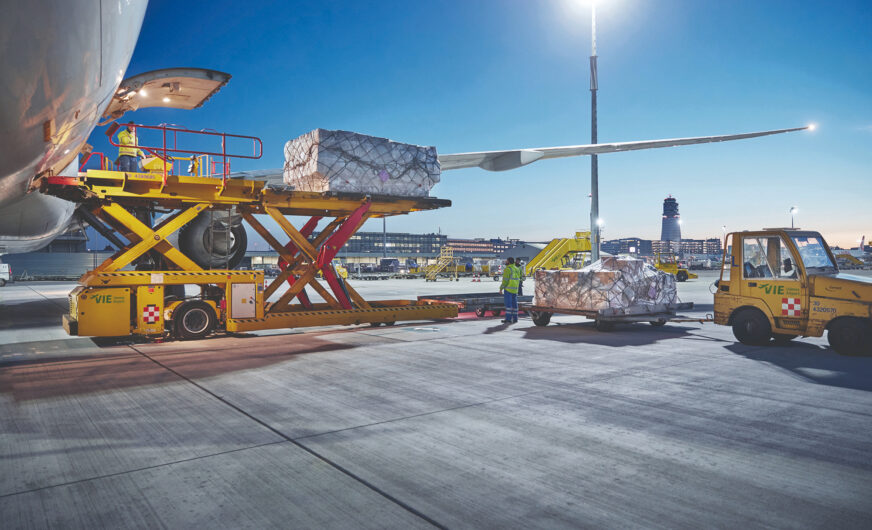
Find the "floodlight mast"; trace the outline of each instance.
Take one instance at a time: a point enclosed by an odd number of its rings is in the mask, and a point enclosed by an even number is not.
[[[591,262],[597,261],[600,257],[600,228],[598,224],[599,216],[598,189],[598,156],[594,153],[591,157],[591,203],[590,216],[591,238]],[[596,21],[596,1],[591,3],[592,23],[592,38],[591,42],[592,48],[590,59],[591,120],[591,144],[597,144],[597,92],[598,88],[597,77]]]

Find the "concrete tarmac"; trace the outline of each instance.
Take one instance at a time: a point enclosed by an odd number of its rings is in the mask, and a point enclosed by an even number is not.
[[[556,316],[548,327],[535,327],[527,317],[509,327],[492,317],[398,324],[393,327],[341,327],[275,331],[186,342],[120,344],[66,336],[59,324],[73,283],[15,283],[0,289],[0,525],[4,528],[204,527],[219,528],[378,528],[779,527],[869,528],[872,524],[872,358],[842,357],[827,348],[825,338],[799,339],[786,346],[748,347],[735,342],[730,329],[712,324],[625,325],[605,334],[581,317]],[[394,280],[354,283],[370,300],[452,292],[496,292],[496,282]],[[711,272],[679,286],[681,298],[698,304],[694,316],[712,311]]]

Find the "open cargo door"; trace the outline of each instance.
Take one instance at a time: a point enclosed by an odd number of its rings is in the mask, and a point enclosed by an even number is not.
[[[229,81],[231,75],[223,72],[197,68],[169,68],[139,74],[122,81],[111,102],[103,114],[103,118],[118,119],[126,112],[142,108],[159,107],[185,109],[198,108]]]

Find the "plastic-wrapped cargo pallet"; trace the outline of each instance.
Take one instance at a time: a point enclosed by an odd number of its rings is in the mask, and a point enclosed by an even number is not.
[[[317,129],[285,143],[284,182],[299,191],[325,192],[330,191],[353,192],[397,196],[428,196],[431,188],[440,180],[440,168],[435,147],[416,146],[347,131]]]
[[[674,276],[660,271],[642,260],[629,258],[606,257],[580,270],[558,271],[539,270],[534,273],[535,285],[535,305],[556,308],[594,311],[606,308],[624,308],[635,306],[654,304],[669,304],[678,302],[677,291]]]

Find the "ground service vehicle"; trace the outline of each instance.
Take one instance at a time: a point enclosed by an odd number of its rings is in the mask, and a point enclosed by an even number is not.
[[[655,257],[655,261],[654,266],[658,269],[664,272],[669,273],[674,275],[677,281],[682,282],[686,281],[689,279],[697,279],[699,275],[689,272],[689,270],[681,265],[675,256],[664,256],[658,253]]]
[[[337,192],[313,193],[269,188],[265,181],[230,179],[225,171],[220,177],[174,175],[168,169],[161,173],[131,173],[107,170],[89,170],[74,177],[44,175],[38,183],[39,191],[81,204],[79,208],[88,213],[88,223],[118,247],[118,251],[79,279],[79,285],[69,294],[70,310],[63,318],[63,326],[70,335],[104,337],[136,336],[162,338],[200,339],[215,331],[238,332],[323,325],[390,324],[398,321],[449,318],[458,315],[455,304],[419,303],[414,300],[365,300],[336,270],[337,253],[368,219],[450,206],[450,201],[429,197],[401,197]],[[204,212],[228,219],[238,215],[278,253],[279,276],[265,283],[263,271],[200,266],[181,245],[177,248],[169,238],[194,222]],[[171,212],[154,226],[135,215],[143,210]],[[200,154],[165,142],[162,151]],[[267,217],[280,228],[274,235],[257,219]],[[288,217],[309,218],[297,229]],[[206,231],[210,241],[218,241],[212,231]],[[314,235],[322,219],[327,225]],[[308,289],[324,301],[310,298]],[[326,285],[315,280],[320,273]],[[214,134],[184,130],[192,134]],[[172,134],[181,130],[166,128]]]
[[[525,271],[526,276],[532,276],[535,271],[539,269],[555,270],[568,267],[575,261],[579,261],[582,266],[589,260],[591,250],[590,231],[577,231],[574,238],[555,238],[541,251],[526,264]]]
[[[724,263],[714,299],[714,323],[732,326],[736,338],[744,344],[761,345],[771,341],[788,341],[798,336],[820,337],[827,330],[830,345],[840,354],[872,354],[872,278],[848,275],[840,272],[829,246],[818,232],[784,228],[728,233],[725,246]]]
[[[11,266],[8,264],[0,263],[0,287],[5,286],[7,282],[10,282],[12,278],[12,273]]]

